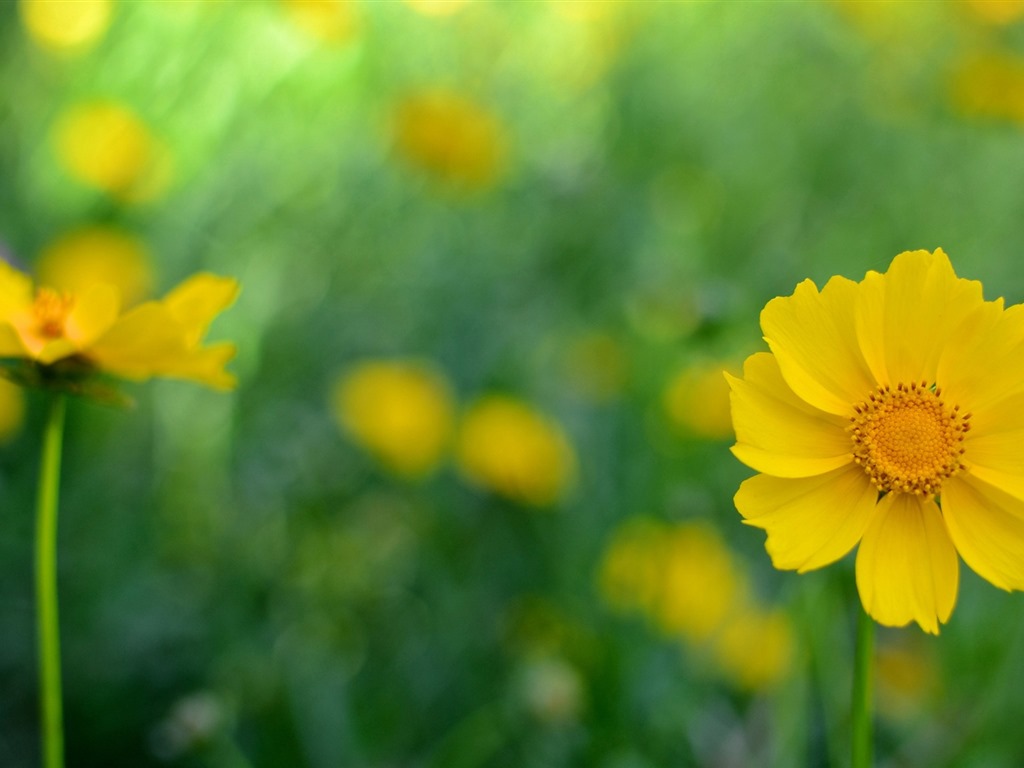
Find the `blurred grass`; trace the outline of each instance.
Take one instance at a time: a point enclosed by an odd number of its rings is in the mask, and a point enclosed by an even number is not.
[[[432,16],[410,3],[197,2],[109,3],[109,26],[75,51],[53,51],[21,23],[28,3],[0,5],[0,249],[29,269],[67,235],[94,226],[142,242],[156,293],[200,268],[240,277],[245,293],[214,333],[239,343],[240,390],[231,398],[174,383],[139,389],[134,413],[77,402],[71,410],[61,526],[61,571],[69,755],[75,765],[267,766],[821,766],[843,764],[852,595],[851,565],[801,577],[771,571],[760,534],[740,525],[730,499],[745,471],[729,456],[712,372],[759,348],[759,307],[801,281],[882,268],[901,249],[944,247],[961,273],[1014,303],[1024,295],[1016,248],[1024,238],[1024,153],[1017,93],[1024,53],[1020,14],[996,24],[973,3],[733,3],[469,2]],[[880,634],[880,765],[1017,766],[1021,707],[1019,597],[998,593],[964,571],[960,607],[937,640],[909,630]],[[749,689],[715,666],[716,640],[695,644],[604,602],[597,575],[621,525],[642,515],[672,526],[711,525],[762,605],[785,612],[793,629],[792,670],[778,685]],[[29,545],[40,405],[30,394],[22,432],[0,452],[2,612],[0,765],[34,765],[36,732]],[[452,436],[410,477],[331,415],[337,382],[365,365],[424,360],[450,391]],[[564,438],[574,458],[574,480],[532,505],[500,483],[468,481],[452,448],[470,404],[495,395],[521,402]],[[68,117],[91,105],[115,105],[128,120],[83,134]],[[406,432],[380,423],[393,451],[409,444]]]

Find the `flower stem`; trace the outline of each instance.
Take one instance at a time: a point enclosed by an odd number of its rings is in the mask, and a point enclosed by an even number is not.
[[[35,566],[42,750],[44,768],[63,768],[64,758],[59,627],[57,587],[57,516],[62,440],[67,398],[61,393],[52,393],[44,431],[37,501],[36,558]]]
[[[852,768],[868,768],[872,765],[873,739],[873,685],[872,676],[874,645],[874,622],[865,612],[859,605],[854,665],[851,712],[852,722]]]

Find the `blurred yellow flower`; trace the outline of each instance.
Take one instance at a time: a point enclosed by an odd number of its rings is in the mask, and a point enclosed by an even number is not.
[[[112,8],[112,0],[20,0],[19,6],[23,23],[30,36],[38,45],[56,52],[77,52],[87,49],[101,38],[109,26]]]
[[[140,381],[155,376],[189,379],[219,389],[233,388],[236,379],[223,368],[236,352],[233,343],[217,343],[203,347],[202,340],[212,319],[235,300],[239,290],[236,280],[198,273],[175,288],[163,300],[144,303],[124,312],[117,287],[96,281],[78,293],[59,292],[47,286],[34,290],[31,278],[4,263],[0,263],[0,357],[28,359],[46,367],[65,364],[77,371],[82,367]]]
[[[493,395],[483,398],[471,406],[464,415],[459,434],[457,452],[459,465],[465,476],[473,482],[516,501],[537,506],[550,505],[562,497],[574,479],[576,464],[573,448],[559,425],[540,414],[524,403],[509,397]]]
[[[150,132],[144,123],[127,107],[110,101],[96,101],[78,105],[69,110],[58,120],[53,137],[58,158],[70,174],[81,182],[128,202],[143,202],[153,199],[163,192],[170,180],[170,159],[167,150]]]
[[[520,676],[521,695],[528,712],[541,722],[562,725],[576,721],[583,707],[583,682],[580,674],[574,666],[559,656],[540,656],[528,660],[523,666]]]
[[[954,108],[964,115],[1013,121],[1024,124],[1024,59],[1016,55],[991,51],[960,60],[953,72],[950,81],[950,95]]]
[[[784,679],[789,671],[792,661],[794,640],[792,626],[787,616],[779,610],[765,610],[749,604],[740,604],[720,629],[714,641],[714,654],[720,666],[739,686],[751,690],[756,690],[770,687]]]
[[[668,528],[665,524],[646,517],[628,519],[614,534],[603,556],[598,577],[600,591],[603,598],[613,609],[624,612],[637,610],[650,614],[661,600],[663,581],[665,542]]]
[[[877,699],[880,712],[889,717],[898,719],[912,717],[930,702],[935,700],[941,686],[941,682],[935,660],[928,647],[904,637],[899,640],[879,644],[875,656],[875,665],[878,684]]]
[[[701,523],[684,523],[676,526],[667,536],[662,549],[662,580],[659,598],[655,603],[653,619],[665,633],[682,636],[694,643],[703,643],[713,635],[745,593],[746,588],[744,576],[738,569],[731,553],[718,533],[708,525]]]
[[[13,439],[19,432],[24,420],[25,408],[25,401],[24,392],[22,388],[4,379],[0,379],[0,443],[6,443]]]
[[[348,42],[356,35],[360,23],[355,3],[351,0],[280,0],[290,20],[311,37],[328,44],[340,44]]]
[[[729,386],[724,373],[734,371],[733,365],[710,363],[699,363],[683,369],[671,379],[664,393],[663,403],[672,424],[683,431],[708,439],[724,439],[732,436],[732,424],[730,412]]]
[[[446,16],[451,15],[461,10],[468,4],[469,0],[405,0],[406,4],[421,14],[428,16]]]
[[[772,299],[761,312],[761,326],[771,351],[747,359],[743,379],[731,378],[736,442],[732,452],[758,474],[742,483],[734,502],[747,523],[767,531],[766,547],[776,568],[805,572],[832,564],[857,547],[856,582],[865,611],[882,625],[901,626],[913,621],[932,634],[950,617],[957,598],[960,556],[979,575],[1005,590],[1024,590],[1024,468],[1020,457],[1024,431],[1024,305],[1005,308],[1003,300],[984,301],[981,283],[959,278],[943,250],[899,253],[885,274],[869,271],[860,283],[836,276],[820,290],[808,279],[791,296]]]
[[[753,690],[771,685],[784,676],[790,662],[792,634],[787,617],[781,611],[763,609],[751,598],[749,579],[721,536],[710,524],[698,521],[670,524],[643,517],[626,520],[613,535],[603,557],[598,574],[598,585],[604,601],[619,612],[638,612],[662,632],[685,641],[689,647],[711,652],[724,673],[740,687]]]
[[[399,104],[395,113],[395,149],[409,163],[430,172],[443,181],[469,189],[480,189],[492,185],[504,170],[507,144],[504,128],[495,116],[477,103],[453,91],[439,88],[412,94]]]
[[[587,398],[595,402],[606,402],[615,398],[622,392],[628,376],[626,355],[622,345],[611,335],[599,332],[590,332],[580,336],[571,343],[565,354],[564,360],[567,374],[574,389]]]
[[[118,229],[102,226],[90,226],[68,232],[47,246],[39,257],[36,272],[41,283],[63,292],[82,294],[92,282],[100,282],[116,287],[125,306],[132,306],[150,294],[152,275],[146,248],[141,240]]]
[[[332,394],[332,405],[335,418],[352,438],[371,453],[392,472],[409,477],[424,476],[437,466],[449,442],[454,420],[454,409],[450,389],[446,381],[433,367],[421,362],[405,360],[395,361],[376,360],[363,363],[344,373],[336,382]]]
[[[1017,21],[1024,17],[1024,0],[961,0],[963,6],[977,18],[984,22],[995,25],[1007,25]]]

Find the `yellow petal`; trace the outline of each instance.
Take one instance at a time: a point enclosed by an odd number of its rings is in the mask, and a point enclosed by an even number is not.
[[[131,379],[145,379],[159,372],[161,366],[184,357],[188,350],[185,343],[185,332],[166,308],[158,302],[147,302],[122,315],[107,332],[84,351],[87,357],[109,372]]]
[[[190,380],[223,391],[234,389],[237,384],[237,378],[225,370],[225,366],[237,354],[234,343],[222,342],[202,347],[191,349],[180,358],[164,361],[153,370],[154,375]]]
[[[995,486],[1019,499],[1024,500],[1024,429],[1017,429],[984,433],[980,430],[973,430],[963,444],[965,452],[963,458],[971,474],[988,483]]]
[[[879,383],[893,385],[918,381],[935,382],[940,356],[945,344],[961,323],[983,304],[982,289],[980,282],[957,278],[947,256],[940,248],[933,253],[922,250],[901,253],[893,261],[886,273],[869,272],[861,284],[856,313],[856,331],[864,357],[874,377]]]
[[[31,307],[33,300],[33,288],[31,279],[26,275],[12,267],[0,258],[0,321],[9,322],[13,317],[26,311]]]
[[[819,294],[813,282],[807,280],[798,285],[792,296],[772,299],[761,313],[761,326],[768,344],[775,355],[785,381],[797,396],[819,409],[843,416],[851,414],[853,404],[864,400],[876,385],[860,352],[855,330],[854,315],[858,284],[841,277],[833,277]]]
[[[859,547],[856,563],[856,581],[865,611],[879,623],[888,626],[903,626],[914,620],[927,632],[937,635],[940,623],[947,622],[955,604],[958,585],[958,558],[939,509],[933,500],[925,501],[912,494],[890,493],[879,501],[878,510]]]
[[[860,466],[852,465],[810,478],[786,479],[758,475],[743,482],[734,499],[735,505],[748,524],[765,529],[768,536],[766,548],[776,568],[803,572],[828,565],[846,555],[861,538],[874,513],[878,492]]]
[[[26,357],[29,355],[21,341],[20,336],[13,326],[4,323],[0,323],[0,358],[15,357]]]
[[[65,324],[65,335],[79,348],[83,348],[98,338],[110,328],[117,319],[120,308],[120,297],[116,287],[104,284],[94,284],[78,296]]]
[[[1004,310],[1002,299],[982,304],[952,333],[940,357],[936,379],[948,403],[967,407],[980,419],[985,411],[1009,397],[1024,390],[1024,305],[1016,305]],[[1000,375],[991,375],[997,370]]]
[[[76,344],[67,338],[61,337],[60,338],[50,339],[41,342],[37,350],[33,355],[37,361],[47,366],[59,360],[76,354],[79,350]]]
[[[186,343],[190,346],[197,344],[204,336],[209,325],[216,316],[234,302],[241,290],[237,280],[206,273],[201,273],[191,277],[172,290],[162,301],[172,315],[186,332]]]
[[[849,463],[852,459],[850,438],[846,431],[847,421],[840,417],[818,410],[796,396],[784,381],[777,362],[771,353],[759,353],[749,357],[744,364],[744,379],[739,379],[725,374],[731,388],[732,415],[738,443],[731,451],[743,462],[757,471],[778,477],[804,477],[826,472]]]
[[[1024,501],[1011,496],[967,473],[950,479],[943,484],[942,495],[943,512],[951,539],[966,563],[978,574],[996,586],[1005,589],[1024,590]]]

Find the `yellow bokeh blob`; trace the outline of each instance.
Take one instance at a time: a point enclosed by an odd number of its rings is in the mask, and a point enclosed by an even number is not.
[[[547,506],[559,500],[569,488],[575,476],[576,460],[573,449],[561,427],[526,404],[510,397],[492,395],[479,400],[468,409],[463,418],[458,438],[457,457],[460,468],[468,480],[515,501],[537,506]]]
[[[395,110],[395,150],[405,161],[432,174],[443,181],[469,189],[480,189],[491,185],[498,179],[505,167],[507,141],[504,127],[494,115],[479,104],[453,91],[438,88],[416,93],[403,100]]]
[[[336,45],[346,43],[356,36],[359,26],[359,19],[355,3],[350,0],[280,0],[288,16],[293,23],[309,36],[324,43]]]
[[[742,688],[756,690],[771,687],[785,678],[791,666],[794,646],[793,630],[789,618],[779,610],[765,610],[752,605],[741,604],[720,630],[714,641],[714,651],[719,664],[725,673]]]
[[[24,389],[4,379],[0,379],[0,443],[8,443],[18,434],[24,421],[25,412],[26,411]]]
[[[111,0],[21,0],[19,7],[23,24],[30,37],[40,46],[53,51],[63,53],[83,51],[93,45],[103,36],[110,24],[112,5]]]
[[[721,625],[739,601],[745,590],[742,575],[737,568],[732,555],[719,534],[708,525],[697,523],[679,524],[667,536],[664,544],[661,591],[655,605],[653,618],[658,626],[667,633],[682,636],[695,643],[706,642]]]
[[[1015,22],[1024,17],[1024,0],[962,0],[964,7],[974,16],[981,21],[993,25],[1007,25]]]
[[[667,415],[674,426],[685,432],[709,439],[725,439],[733,435],[730,407],[729,387],[724,375],[726,371],[735,372],[734,366],[720,363],[699,363],[685,368],[676,374],[670,381],[664,393],[663,402]]]
[[[879,712],[884,716],[896,719],[910,718],[918,714],[931,703],[940,699],[942,684],[940,670],[930,649],[914,636],[880,644],[876,652],[877,696]]]
[[[986,52],[965,59],[957,64],[952,76],[950,90],[953,106],[961,113],[971,116],[1007,120],[1019,123],[1024,122],[1024,59],[1015,55],[996,52]]]
[[[147,249],[141,240],[120,230],[102,226],[89,226],[69,232],[52,242],[40,254],[36,270],[40,284],[77,295],[85,295],[88,286],[97,282],[115,286],[119,291],[123,306],[136,304],[148,296],[152,287],[153,277]]]
[[[605,603],[619,613],[638,613],[662,633],[712,657],[723,674],[738,687],[753,690],[772,685],[783,678],[790,665],[793,642],[789,618],[780,610],[763,608],[753,599],[747,574],[718,531],[708,522],[696,521],[670,524],[642,516],[626,520],[613,534],[603,556],[598,573],[598,586]]]
[[[130,202],[141,202],[155,198],[166,188],[170,177],[170,159],[166,150],[135,113],[125,106],[111,101],[98,101],[76,105],[58,119],[53,139],[58,158],[67,171],[80,182]]]
[[[404,0],[406,4],[416,11],[427,16],[446,16],[451,15],[461,10],[468,4],[469,0]]]
[[[613,609],[623,612],[653,612],[661,597],[663,584],[664,556],[667,526],[650,518],[640,517],[628,521],[616,532],[603,557],[599,572],[599,587],[602,597]]]
[[[588,332],[572,341],[565,353],[565,362],[566,372],[574,389],[580,394],[593,402],[605,402],[613,400],[620,395],[626,384],[628,377],[628,363],[627,356],[622,344],[609,334],[598,332]]]
[[[447,381],[430,365],[415,361],[378,361],[363,363],[346,372],[336,381],[332,395],[332,405],[335,418],[352,439],[372,454],[388,469],[399,475],[412,478],[424,476],[437,466],[448,444],[452,430],[454,407]]]

